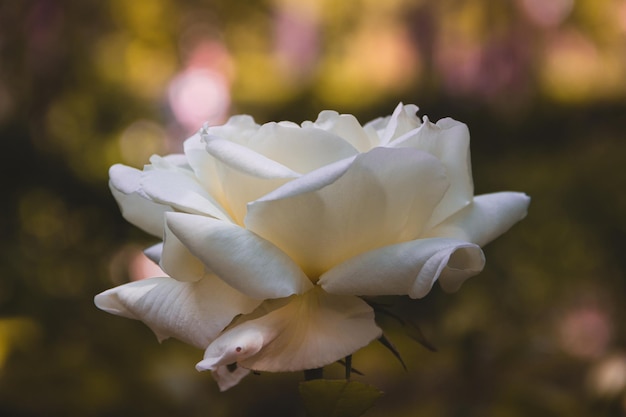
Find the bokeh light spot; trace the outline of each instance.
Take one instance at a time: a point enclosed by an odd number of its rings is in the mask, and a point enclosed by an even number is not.
[[[185,127],[188,133],[198,130],[205,121],[213,125],[224,123],[230,104],[230,95],[227,80],[223,75],[213,70],[190,68],[180,73],[169,83],[169,100],[170,106],[178,122]]]
[[[588,385],[590,390],[595,394],[602,397],[613,397],[621,393],[626,394],[626,354],[622,353],[616,353],[603,358],[593,366],[588,377]]]
[[[142,167],[151,155],[162,153],[166,149],[167,141],[167,137],[166,133],[162,127],[156,123],[146,120],[137,120],[128,126],[119,137],[119,145],[122,158],[125,164],[136,167]]]
[[[599,308],[591,305],[574,308],[566,312],[561,318],[559,328],[559,332],[561,348],[570,355],[581,358],[593,358],[598,357],[604,353],[608,346],[613,336],[613,327],[608,314]]]
[[[548,1],[540,0],[519,0],[518,2],[523,10],[534,23],[540,26],[547,27],[552,27],[557,26],[565,20],[572,10],[574,4],[574,0],[552,0]]]
[[[13,317],[9,318],[0,318],[0,371],[1,371],[10,354],[13,350],[26,347],[35,341],[39,336],[41,330],[37,322],[27,317]]]

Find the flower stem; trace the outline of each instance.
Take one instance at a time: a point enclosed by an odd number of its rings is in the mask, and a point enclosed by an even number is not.
[[[304,371],[304,377],[305,381],[309,381],[323,378],[323,367],[319,367],[321,368],[309,369]]]

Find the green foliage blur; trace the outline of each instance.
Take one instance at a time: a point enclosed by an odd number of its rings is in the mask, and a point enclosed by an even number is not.
[[[182,141],[207,121],[218,125],[230,114],[251,113],[260,122],[275,120],[312,121],[323,108],[354,114],[363,122],[390,113],[399,101],[418,104],[432,121],[449,115],[470,125],[476,194],[513,189],[533,197],[528,218],[486,248],[487,268],[453,295],[436,289],[423,300],[400,299],[393,312],[411,320],[439,351],[431,352],[418,343],[390,316],[379,320],[407,364],[408,371],[381,345],[376,343],[353,356],[354,379],[380,388],[386,393],[365,416],[626,416],[626,244],[626,3],[622,0],[466,0],[350,0],[335,2],[328,0],[134,0],[83,1],[77,0],[0,0],[0,116],[2,204],[0,218],[0,416],[303,416],[297,388],[302,374],[265,374],[249,376],[237,387],[220,394],[210,375],[197,373],[193,367],[203,353],[171,339],[159,345],[147,327],[138,322],[108,315],[93,306],[93,295],[116,285],[154,273],[141,257],[141,249],[156,242],[123,220],[107,186],[107,168],[117,162],[139,167],[152,155],[181,151]],[[341,378],[341,365],[331,365],[326,375]]]

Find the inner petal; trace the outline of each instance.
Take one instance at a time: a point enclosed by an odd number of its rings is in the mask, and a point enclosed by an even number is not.
[[[351,144],[334,133],[312,126],[301,127],[297,125],[278,123],[267,123],[261,127],[257,133],[249,139],[248,146],[263,155],[301,174],[308,172],[331,163],[357,154],[358,152]]]
[[[472,200],[474,190],[471,170],[470,151],[470,137],[467,125],[449,118],[443,119],[434,124],[424,117],[424,122],[420,127],[409,132],[393,141],[389,146],[401,148],[413,148],[427,152],[435,156],[445,165],[448,178],[450,182],[450,187],[435,210],[428,226],[432,227],[468,205]]]
[[[410,240],[416,238],[430,218],[432,211],[444,194],[448,184],[442,164],[428,153],[410,149],[376,148],[368,153],[359,155],[344,173],[336,179],[326,173],[324,167],[296,181],[302,191],[298,193],[293,186],[294,182],[249,205],[246,224],[249,229],[269,240],[279,247],[300,265],[310,278],[314,279],[335,265],[357,254],[379,247]],[[329,183],[319,182],[320,188],[312,188],[309,183],[317,183],[319,178],[326,176],[333,181]]]
[[[334,111],[327,110],[321,112],[315,122],[305,122],[301,125],[304,127],[313,126],[335,134],[339,136],[354,146],[360,152],[365,152],[371,149],[375,144],[365,130],[354,116],[350,114],[339,114]]]

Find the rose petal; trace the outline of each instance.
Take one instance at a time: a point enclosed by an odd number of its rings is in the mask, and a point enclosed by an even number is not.
[[[355,352],[380,336],[382,332],[376,325],[372,308],[359,298],[327,294],[317,287],[305,294],[293,297],[288,304],[260,317],[235,326],[220,335],[205,351],[204,359],[196,365],[198,370],[214,370],[221,366],[234,363],[253,370],[277,372],[310,369],[327,365]]]
[[[253,177],[224,165],[220,163],[218,166],[218,177],[225,190],[224,195],[224,199],[226,206],[237,224],[242,225],[244,221],[247,211],[247,205],[250,201],[254,201],[290,181],[290,179],[265,179]]]
[[[202,137],[205,142],[208,153],[217,160],[215,171],[223,192],[220,198],[222,203],[238,224],[242,224],[246,213],[246,204],[254,200],[289,181],[298,177],[298,173],[279,163],[243,145],[212,135],[216,128],[211,128],[203,133]]]
[[[479,246],[466,242],[453,239],[421,239],[380,248],[356,256],[339,265],[322,275],[318,283],[327,292],[335,294],[367,296],[394,295],[408,295],[412,298],[422,298],[429,292],[435,281],[439,278],[444,289],[449,290],[456,290],[464,280],[479,273],[484,268],[484,257]]]
[[[454,251],[448,259],[446,266],[442,270],[440,275],[438,281],[442,289],[447,292],[454,292],[460,289],[461,285],[469,278],[481,272],[485,264],[485,259],[484,254],[477,244],[476,246],[472,246],[460,247]]]
[[[153,169],[144,171],[141,176],[141,186],[143,190],[153,201],[170,206],[180,211],[206,215],[226,221],[232,221],[226,212],[201,185],[191,171],[173,168],[171,169]],[[151,161],[156,161],[155,157]]]
[[[391,115],[382,117],[378,117],[372,120],[371,120],[362,126],[366,130],[375,131],[378,138],[377,144],[380,144],[380,138],[378,137],[385,129],[391,118]]]
[[[148,233],[158,237],[162,237],[163,231],[164,213],[173,209],[170,206],[157,203],[152,201],[142,190],[140,184],[140,179],[142,171],[126,166],[120,164],[116,164],[111,167],[109,171],[110,179],[109,185],[112,193],[120,208],[122,215],[126,220]]]
[[[184,153],[189,165],[201,187],[225,210],[227,210],[227,204],[224,195],[224,191],[217,170],[218,161],[206,151],[206,144],[198,133],[184,141]]]
[[[152,246],[151,246],[144,250],[144,255],[149,259],[155,263],[158,264],[160,263],[163,249],[163,242],[161,242]]]
[[[179,281],[184,281],[193,282],[202,279],[209,271],[201,260],[194,256],[189,250],[177,237],[170,229],[166,221],[162,254],[160,262],[161,268],[171,277]]]
[[[216,126],[210,126],[205,125],[203,129],[201,129],[201,133],[205,132],[212,136],[219,137],[223,139],[241,144],[246,144],[251,136],[255,134],[261,126],[254,121],[253,117],[246,115],[235,115],[230,117],[228,121],[225,124]]]
[[[211,372],[214,379],[215,379],[218,385],[221,392],[225,391],[231,388],[236,385],[246,376],[251,372],[250,370],[236,365],[235,363],[230,365],[220,366]]]
[[[250,207],[260,202],[295,197],[305,193],[314,192],[327,186],[333,183],[346,173],[353,163],[356,157],[350,157],[330,164],[307,175],[294,180],[287,183],[281,187],[267,194],[262,198],[257,201],[250,203]]]
[[[313,126],[335,134],[342,138],[349,143],[360,152],[366,152],[379,143],[372,142],[371,138],[353,115],[349,114],[340,114],[335,111],[326,110],[319,113],[317,120],[314,123],[308,122],[303,123],[303,127]]]
[[[347,169],[345,161],[320,169],[291,182],[249,205],[245,225],[251,230],[274,243],[298,263],[309,276],[314,279],[335,265],[361,252],[402,241],[412,240],[417,237],[444,193],[448,184],[441,163],[427,153],[411,149],[376,148],[369,152],[359,155]]]
[[[207,217],[180,213],[170,213],[167,217],[167,225],[178,239],[211,270],[230,285],[253,298],[262,299],[286,297],[293,294],[303,293],[313,286],[298,266],[284,253],[270,242],[239,226]]]
[[[418,107],[414,105],[405,105],[399,103],[390,118],[381,135],[381,144],[386,145],[395,139],[410,131],[411,131],[419,127],[421,123],[419,118],[416,115]]]
[[[359,152],[348,142],[335,134],[313,126],[301,127],[295,124],[273,123],[267,123],[262,126],[255,135],[251,137],[247,145],[252,149],[300,174],[306,173],[339,160],[355,155]]]
[[[237,315],[249,313],[259,305],[260,301],[251,299],[228,286],[216,276],[208,275],[203,279],[193,283],[181,282],[166,277],[150,278],[133,282],[113,288],[97,295],[94,300],[97,307],[112,314],[142,321],[151,328],[160,341],[172,337],[202,349],[206,348],[209,344]]]
[[[237,222],[241,224],[246,213],[247,202],[253,201],[304,173],[346,157],[356,155],[357,151],[348,143],[338,136],[320,129],[312,128],[301,128],[297,125],[285,123],[267,123],[254,132],[247,132],[244,138],[237,138],[237,142],[221,143],[222,138],[208,134],[204,136],[209,147],[216,146],[232,148],[231,152],[240,154],[233,156],[234,161],[220,157],[216,171],[223,188],[225,205],[230,208]],[[264,161],[269,166],[281,167],[277,175],[272,175],[259,169],[242,169],[238,162],[249,163],[245,158],[255,158]],[[211,128],[208,132],[220,132],[216,128]],[[258,165],[264,165],[257,161]]]
[[[299,176],[297,173],[275,161],[272,160],[247,147],[231,141],[223,139],[212,134],[207,130],[201,135],[206,144],[206,149],[211,155],[224,164],[250,176],[265,179],[284,179],[295,178]]]
[[[446,237],[469,241],[477,244],[482,247],[504,233],[516,223],[526,216],[530,199],[526,194],[517,192],[497,192],[499,193],[485,194],[474,197],[472,204],[445,221],[425,233],[424,237]]]
[[[470,139],[469,131],[466,125],[449,118],[443,119],[434,124],[424,117],[424,123],[418,128],[407,133],[390,144],[390,146],[401,148],[409,147],[430,153],[442,162],[446,168],[446,174],[450,182],[450,187],[437,207],[434,211],[428,226],[432,227],[469,204],[474,196],[469,147]]]
[[[414,105],[409,105],[405,106],[401,103],[396,107],[393,114],[385,117],[381,117],[371,120],[363,126],[366,131],[375,132],[377,137],[377,143],[383,145],[387,145],[388,142],[392,140],[400,134],[405,133],[408,125],[409,130],[416,128],[420,125],[420,121],[415,114],[418,110],[418,107]],[[401,114],[413,119],[413,121],[403,125],[404,127],[398,130],[396,135],[396,129],[398,126],[398,118]]]

